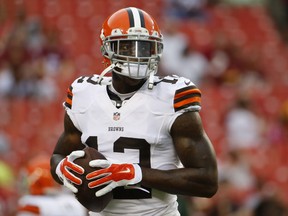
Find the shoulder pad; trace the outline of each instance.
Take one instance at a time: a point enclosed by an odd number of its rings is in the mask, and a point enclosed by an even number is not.
[[[111,84],[111,78],[109,77],[104,77],[100,83],[98,81],[98,75],[93,75],[91,76],[82,76],[76,79],[67,90],[67,97],[64,103],[64,105],[65,109],[69,109],[73,112],[83,112],[94,102],[97,97],[95,95],[99,90],[100,89],[106,89],[106,86]]]
[[[175,112],[182,111],[199,111],[201,108],[201,92],[192,81],[186,78],[177,76],[175,75],[171,75],[173,76],[166,76],[162,78],[158,77],[156,77],[154,84],[155,86],[159,85],[159,87],[163,86],[172,85],[168,88],[172,90],[171,91],[172,97],[174,97],[173,103],[174,109]]]

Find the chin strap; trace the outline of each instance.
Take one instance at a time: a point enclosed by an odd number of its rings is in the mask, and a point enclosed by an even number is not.
[[[99,76],[96,82],[99,84],[101,84],[101,82],[104,76],[112,70],[113,70],[113,68],[117,65],[114,63],[112,64],[103,70],[101,74]]]
[[[148,83],[148,89],[151,90],[153,89],[154,83],[154,74],[152,71],[149,76]]]
[[[148,89],[151,90],[153,89],[154,85],[154,75],[158,73],[157,72],[158,68],[156,67],[154,67],[154,72],[150,72],[148,80]]]

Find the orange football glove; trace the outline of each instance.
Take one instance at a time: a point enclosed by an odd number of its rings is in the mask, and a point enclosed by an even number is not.
[[[85,154],[85,152],[81,150],[77,150],[79,151],[74,151],[59,162],[56,169],[56,173],[61,181],[62,181],[64,186],[65,186],[73,192],[77,194],[78,190],[73,184],[80,185],[82,184],[82,180],[74,175],[71,171],[73,171],[79,174],[84,174],[84,168],[74,163],[73,161],[78,158],[83,157]]]
[[[94,188],[103,185],[107,185],[107,186],[97,191],[96,194],[97,197],[101,196],[111,191],[116,187],[122,186],[133,185],[139,183],[142,179],[142,172],[140,166],[137,164],[130,164],[126,163],[122,164],[116,164],[111,162],[107,160],[100,160],[96,160],[90,161],[89,165],[92,167],[101,167],[102,169],[97,170],[90,173],[86,175],[87,180],[93,180],[88,184],[89,188]]]

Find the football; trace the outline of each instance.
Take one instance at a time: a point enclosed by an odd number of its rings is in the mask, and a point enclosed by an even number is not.
[[[78,158],[73,162],[83,167],[85,171],[84,175],[80,175],[76,173],[74,174],[82,180],[82,184],[80,185],[75,185],[78,190],[78,191],[75,195],[78,201],[86,208],[91,211],[95,212],[99,212],[103,210],[108,204],[111,200],[113,196],[112,197],[112,192],[110,192],[100,197],[96,197],[95,193],[100,189],[104,187],[105,186],[100,186],[91,190],[88,186],[89,181],[86,179],[86,175],[91,172],[97,169],[89,166],[89,162],[92,160],[99,159],[106,159],[104,155],[103,155],[94,148],[90,147],[85,147],[87,148],[83,149],[85,152],[85,156],[80,158]]]

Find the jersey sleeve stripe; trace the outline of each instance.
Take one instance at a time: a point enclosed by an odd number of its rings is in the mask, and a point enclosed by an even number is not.
[[[195,97],[193,98],[188,98],[184,100],[180,101],[176,103],[174,103],[174,107],[175,111],[178,111],[182,109],[186,108],[190,106],[200,106],[201,99],[199,97]]]
[[[71,109],[72,107],[72,102],[73,96],[72,89],[73,89],[71,85],[67,90],[67,97],[65,101],[65,106]]]
[[[23,212],[28,213],[32,213],[36,215],[40,215],[40,210],[38,206],[30,205],[24,205],[26,206],[21,206],[18,208],[18,212],[25,213]]]
[[[174,97],[174,110],[177,111],[192,106],[198,106],[198,108],[201,104],[201,91],[195,86],[187,86],[187,87],[177,90]]]
[[[176,93],[178,92],[176,92],[174,99],[174,100],[177,99],[178,99],[188,94],[197,94],[201,96],[201,93],[199,89],[187,89],[187,90]]]

